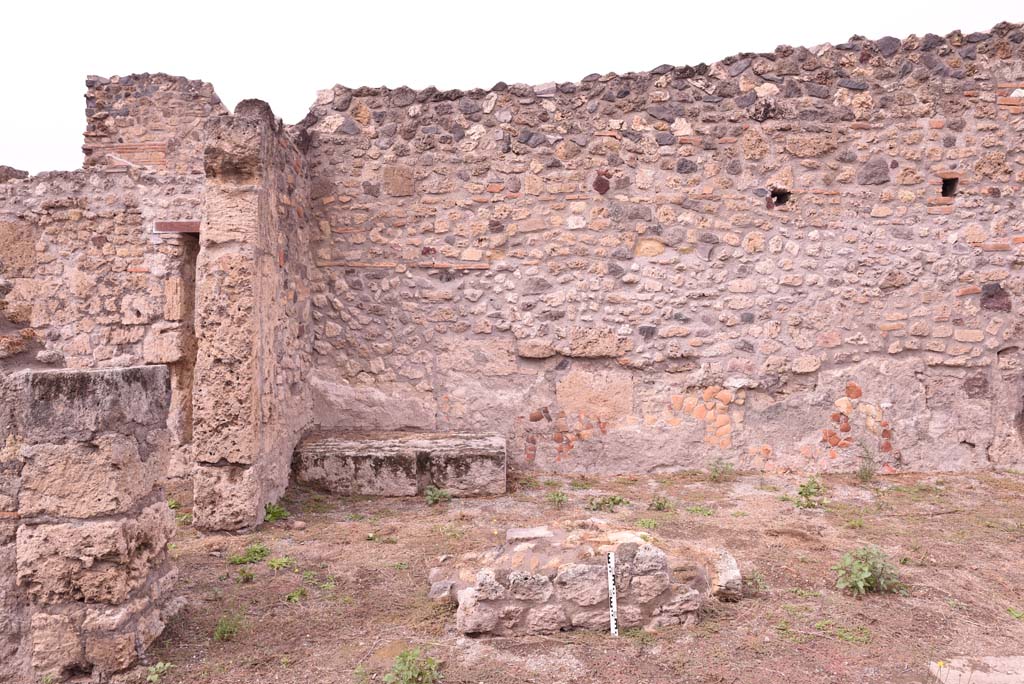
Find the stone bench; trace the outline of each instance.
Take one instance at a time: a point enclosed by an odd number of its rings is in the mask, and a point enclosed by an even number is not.
[[[486,434],[384,433],[361,434],[325,431],[309,434],[297,446],[293,462],[293,472],[297,481],[319,487],[341,495],[413,496],[423,493],[430,484],[458,496],[502,494],[506,492],[506,447],[504,437]]]

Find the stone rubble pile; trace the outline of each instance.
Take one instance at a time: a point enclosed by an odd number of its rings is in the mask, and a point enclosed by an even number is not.
[[[609,631],[609,593],[606,561],[608,552],[615,553],[615,580],[619,628],[655,630],[672,625],[694,625],[701,607],[712,595],[726,601],[739,599],[741,583],[738,567],[730,555],[720,550],[692,550],[686,555],[671,554],[649,542],[645,535],[614,529],[603,520],[591,519],[565,530],[546,527],[507,530],[505,544],[497,549],[465,554],[453,562],[430,570],[430,597],[437,601],[457,600],[457,630],[470,635],[527,635],[579,629]]]

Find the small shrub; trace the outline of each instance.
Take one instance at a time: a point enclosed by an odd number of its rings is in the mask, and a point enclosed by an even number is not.
[[[673,504],[667,497],[661,496],[655,496],[650,503],[648,507],[649,510],[665,512],[673,510]]]
[[[425,491],[425,495],[427,503],[432,506],[441,503],[451,501],[452,497],[451,493],[446,490],[438,488],[433,485],[429,485]]]
[[[628,500],[618,495],[607,495],[607,496],[591,498],[587,506],[587,510],[614,513],[618,506],[622,506],[630,504]]]
[[[640,527],[650,530],[656,529],[658,525],[658,521],[651,519],[639,519],[636,524]]]
[[[805,482],[799,486],[797,495],[794,500],[794,504],[797,508],[806,509],[819,508],[823,506],[825,502],[824,496],[825,490],[824,486],[816,477],[812,476]]]
[[[836,585],[837,589],[850,591],[858,597],[870,592],[874,593],[897,592],[903,591],[904,586],[899,580],[898,572],[879,548],[866,546],[844,554],[839,563],[832,568],[838,575]]]
[[[153,684],[158,683],[163,675],[167,674],[174,666],[170,663],[161,661],[153,665],[148,667],[146,682]]]
[[[560,491],[553,491],[548,493],[547,500],[552,506],[559,509],[563,507],[568,500],[568,496],[564,492]]]
[[[864,522],[862,518],[856,517],[846,522],[845,527],[852,529],[860,529],[864,527]]]
[[[708,506],[704,505],[694,505],[686,508],[685,510],[690,513],[695,515],[706,516],[712,516],[714,513],[714,509]]]
[[[253,564],[257,563],[265,558],[270,554],[270,550],[266,545],[261,542],[256,542],[247,546],[242,554],[229,556],[229,563],[235,565]]]
[[[743,577],[744,594],[752,597],[767,593],[769,589],[767,580],[762,572],[755,570],[748,575]]]
[[[860,464],[856,472],[856,476],[859,482],[864,485],[868,485],[874,480],[878,467],[875,456],[868,446],[863,442],[858,442],[861,451]]]
[[[289,593],[285,597],[285,601],[289,603],[296,604],[298,603],[307,596],[307,592],[305,588],[301,587]]]
[[[282,569],[286,569],[295,566],[296,563],[294,559],[288,556],[273,558],[268,561],[268,565],[275,573]]]
[[[235,581],[240,584],[246,584],[254,582],[255,576],[253,572],[246,568],[243,567],[238,570],[237,576]]]
[[[862,460],[856,472],[856,476],[859,482],[866,485],[871,483],[874,479],[877,471],[877,466],[873,459],[869,456],[865,456]]]
[[[730,482],[736,479],[735,467],[730,463],[720,458],[712,463],[709,469],[708,476],[708,480],[715,483],[724,482]]]
[[[290,513],[281,505],[274,503],[267,503],[265,509],[265,514],[264,521],[270,523],[286,519],[290,516]]]
[[[233,640],[237,636],[242,624],[242,620],[240,616],[236,615],[224,615],[218,620],[213,633],[213,640],[218,641],[225,642]]]
[[[443,680],[437,661],[428,656],[422,655],[419,649],[408,649],[401,652],[396,658],[391,670],[384,678],[385,684],[438,684]]]

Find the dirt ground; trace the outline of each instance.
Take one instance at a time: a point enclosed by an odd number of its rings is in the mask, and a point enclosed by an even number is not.
[[[865,486],[852,476],[825,477],[827,504],[821,509],[798,509],[791,500],[799,480],[745,474],[724,482],[711,482],[703,472],[668,476],[578,480],[538,475],[514,482],[511,495],[428,505],[424,499],[341,498],[293,487],[282,501],[291,517],[243,535],[199,535],[188,524],[188,499],[178,495],[179,531],[170,551],[180,567],[179,588],[189,602],[147,654],[151,665],[161,661],[173,665],[158,681],[230,684],[380,682],[400,651],[414,646],[440,661],[445,683],[560,683],[578,682],[731,684],[924,683],[928,661],[963,655],[1012,655],[1024,652],[1024,476],[1022,474],[880,476]],[[712,602],[696,627],[620,636],[575,631],[530,638],[470,639],[455,632],[453,610],[427,600],[427,573],[441,555],[498,545],[506,529],[596,516],[636,529],[638,519],[655,520],[652,538],[697,540],[729,549],[738,560],[746,582],[746,597],[738,603]],[[898,567],[907,592],[856,598],[836,590],[833,567],[845,552],[867,544],[880,546]],[[585,510],[591,497],[616,493],[632,502],[611,514]],[[242,566],[228,560],[256,541],[271,551],[261,562]],[[647,510],[656,495],[670,498],[674,511]],[[558,508],[549,498],[555,490],[569,498]],[[229,639],[214,639],[219,620]],[[251,581],[241,581],[242,567],[252,573]]]

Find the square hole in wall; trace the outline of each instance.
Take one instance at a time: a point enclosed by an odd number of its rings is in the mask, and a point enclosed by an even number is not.
[[[959,178],[943,178],[942,181],[941,193],[942,197],[954,197],[957,193]]]
[[[783,188],[772,188],[770,194],[771,206],[781,206],[787,204],[791,197],[791,192]]]

